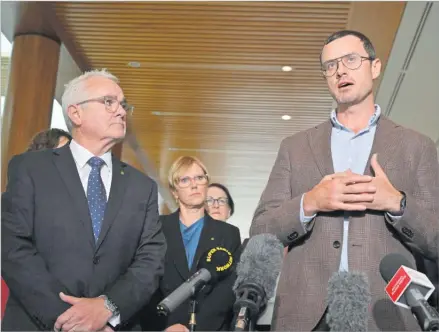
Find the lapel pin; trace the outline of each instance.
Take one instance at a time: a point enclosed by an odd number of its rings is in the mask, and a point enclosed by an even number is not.
[[[211,240],[214,240],[214,237],[212,237]]]
[[[124,175],[125,174],[123,168],[120,173],[122,175]]]

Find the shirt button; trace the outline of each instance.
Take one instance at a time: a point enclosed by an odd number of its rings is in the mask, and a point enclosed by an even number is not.
[[[336,240],[336,241],[333,242],[333,247],[337,249],[340,247],[340,242]]]

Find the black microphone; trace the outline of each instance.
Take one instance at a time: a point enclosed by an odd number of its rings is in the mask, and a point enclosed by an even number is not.
[[[178,306],[191,297],[195,296],[206,284],[213,285],[224,278],[231,273],[232,267],[234,263],[233,257],[230,251],[222,247],[215,247],[204,253],[200,258],[197,264],[198,271],[158,304],[157,308],[159,315],[167,316],[175,310]]]
[[[261,234],[250,238],[242,254],[236,269],[237,277],[233,289],[236,295],[236,301],[234,305],[235,316],[233,326],[234,331],[252,331],[259,315],[269,299],[273,296],[283,259],[283,246],[276,236],[269,234]]]
[[[420,272],[415,270],[407,259],[403,256],[399,254],[388,254],[381,260],[379,268],[381,275],[386,282],[390,284],[397,272],[400,273],[402,278],[398,278],[399,281],[392,287],[394,292],[402,292],[401,298],[403,298],[402,304],[404,304],[410,308],[418,323],[423,331],[439,331],[439,314],[434,308],[430,306],[424,295],[426,291],[425,287],[417,284],[407,272],[408,272],[406,268],[410,269],[417,275],[428,280],[426,276]],[[401,284],[406,282],[410,282],[406,289],[400,288]],[[400,269],[402,266],[404,269]]]
[[[326,318],[326,322],[330,328],[330,331],[350,332],[351,331],[362,332],[367,331],[368,323],[368,308],[371,301],[370,289],[367,277],[364,273],[340,271],[334,274],[328,282],[328,295],[327,299],[328,304]]]

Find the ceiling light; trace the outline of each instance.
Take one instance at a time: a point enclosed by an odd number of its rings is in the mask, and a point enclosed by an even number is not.
[[[287,115],[283,115],[281,118],[284,120],[290,120],[291,118],[291,116]]]
[[[293,67],[286,65],[287,66],[282,66],[282,71],[287,72],[289,72],[293,70]]]
[[[138,68],[142,65],[138,62],[132,61],[134,62],[129,62],[128,65],[129,66],[133,68]]]

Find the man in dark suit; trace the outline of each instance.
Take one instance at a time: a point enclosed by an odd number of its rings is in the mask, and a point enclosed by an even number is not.
[[[91,71],[73,80],[66,88],[62,101],[65,118],[73,138],[70,144],[57,149],[25,153],[13,158],[9,164],[8,187],[2,198],[2,274],[11,291],[2,325],[2,330],[70,330],[93,331],[120,327],[125,330],[139,329],[137,313],[148,301],[157,288],[159,279],[162,275],[166,245],[158,217],[158,202],[157,185],[148,177],[111,155],[111,148],[125,136],[127,115],[132,109],[125,101],[123,93],[115,77],[104,71]]]
[[[398,125],[382,115],[380,107],[374,103],[373,82],[380,74],[381,64],[369,39],[356,31],[340,31],[328,37],[321,54],[321,68],[331,94],[337,102],[337,107],[326,122],[283,140],[270,176],[255,213],[250,231],[251,235],[269,232],[277,235],[290,249],[284,260],[276,299],[273,330],[330,330],[325,323],[325,308],[328,280],[337,271],[361,271],[367,274],[372,297],[367,328],[372,331],[383,330],[411,331],[420,329],[410,311],[392,304],[384,291],[385,283],[379,272],[380,261],[386,254],[397,253],[405,257],[415,266],[414,252],[433,260],[438,260],[439,169],[435,144],[429,137]]]
[[[47,149],[52,149],[57,147],[61,147],[68,143],[71,139],[71,135],[67,132],[61,129],[55,128],[51,128],[51,129],[40,132],[35,135],[32,140],[28,147],[27,151],[37,151]],[[1,319],[3,316],[8,297],[9,297],[9,290],[3,278],[1,280]]]

